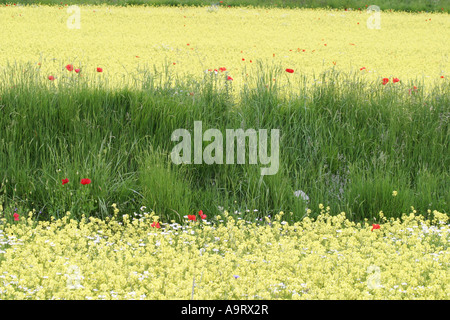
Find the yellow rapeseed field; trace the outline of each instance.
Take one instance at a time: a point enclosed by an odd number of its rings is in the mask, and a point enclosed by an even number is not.
[[[4,6],[0,7],[0,24],[2,32],[0,39],[0,68],[4,71],[10,63],[30,63],[40,70],[41,78],[47,82],[50,75],[57,81],[67,76],[69,72],[64,68],[68,63],[81,70],[78,75],[92,75],[117,85],[153,72],[155,67],[181,77],[188,74],[194,77],[202,77],[207,70],[223,72],[225,80],[229,75],[235,88],[242,86],[246,79],[257,72],[257,64],[261,62],[264,67],[278,66],[284,73],[278,81],[289,81],[294,83],[306,75],[308,82],[319,81],[319,74],[331,69],[360,76],[367,80],[381,83],[383,78],[393,79],[397,78],[402,82],[428,82],[445,81],[449,73],[448,43],[450,43],[450,33],[441,31],[450,29],[450,20],[447,13],[406,13],[380,12],[378,29],[374,28],[373,12],[318,9],[314,10],[300,9],[222,8],[212,10],[207,7],[131,7],[81,6],[76,10],[68,11],[68,7],[28,6]],[[295,73],[286,73],[284,69],[292,69]],[[100,66],[102,73],[96,72]]]
[[[36,224],[33,220],[33,212],[13,223],[0,225],[0,298],[5,299],[450,299],[449,267],[450,257],[448,247],[450,225],[447,215],[434,211],[434,221],[426,220],[413,209],[401,219],[386,219],[381,211],[378,224],[350,222],[343,213],[332,216],[327,208],[321,207],[320,215],[315,221],[307,217],[294,225],[285,222],[283,213],[259,223],[246,221],[225,212],[220,216],[189,221],[182,225],[174,223],[162,223],[157,227],[158,217],[151,212],[123,216],[123,223],[118,221],[119,209],[115,208],[115,217],[102,220],[96,218],[84,219],[80,222],[72,219],[70,213],[62,219]]]

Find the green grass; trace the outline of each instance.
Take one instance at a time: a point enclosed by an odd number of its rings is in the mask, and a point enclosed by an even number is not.
[[[442,0],[378,0],[374,3],[363,0],[225,0],[221,3],[217,0],[142,0],[74,0],[65,1],[55,0],[24,0],[15,2],[8,0],[0,0],[0,3],[13,4],[21,4],[28,5],[32,4],[69,5],[89,4],[93,5],[104,4],[125,6],[123,5],[176,6],[209,6],[215,4],[222,6],[229,6],[233,7],[238,6],[268,7],[287,8],[322,8],[326,7],[336,9],[343,9],[364,10],[371,5],[377,5],[382,10],[409,11],[413,12],[426,11],[439,11],[450,12],[450,2]]]
[[[284,99],[276,85],[266,89],[263,80],[271,72],[280,77],[279,70],[259,71],[254,87],[243,90],[238,101],[223,81],[207,77],[199,82],[187,79],[168,83],[164,74],[149,77],[141,86],[117,90],[107,89],[100,84],[62,82],[57,85],[39,82],[33,67],[10,66],[0,78],[0,183],[0,198],[7,216],[11,221],[14,209],[24,216],[29,209],[36,209],[40,219],[63,216],[68,210],[79,218],[82,214],[104,217],[112,214],[111,203],[117,203],[121,214],[139,212],[141,205],[156,211],[163,221],[178,220],[201,209],[210,217],[219,213],[219,206],[229,210],[242,212],[247,219],[252,220],[284,210],[294,221],[303,218],[306,208],[317,210],[319,203],[330,206],[333,212],[344,211],[355,220],[375,217],[381,209],[387,217],[398,217],[413,206],[420,212],[432,209],[448,212],[450,201],[450,162],[449,141],[450,97],[448,80],[434,87],[428,94],[421,90],[409,96],[406,83],[397,87],[363,82],[356,77],[333,73],[327,74],[329,80],[310,89],[299,87],[290,88],[295,95]],[[195,120],[203,121],[203,131],[217,127],[225,136],[225,129],[280,129],[280,169],[276,175],[260,177],[260,165],[245,165],[193,164],[175,165],[170,160],[170,152],[176,143],[170,140],[174,129],[185,128],[192,133]],[[310,197],[308,202],[294,196],[295,190],[302,190]],[[80,185],[81,178],[91,178],[92,184]],[[69,178],[69,184],[60,183],[63,178]],[[397,197],[392,196],[393,189],[399,192]]]

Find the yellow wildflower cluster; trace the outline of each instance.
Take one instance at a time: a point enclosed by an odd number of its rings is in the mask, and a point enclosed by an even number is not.
[[[283,220],[283,213],[258,223],[246,221],[226,212],[212,221],[188,221],[184,224],[161,223],[161,228],[151,227],[158,218],[153,212],[124,216],[121,223],[114,217],[103,220],[95,218],[83,219],[79,222],[72,219],[69,212],[63,219],[36,223],[30,211],[29,217],[13,224],[3,223],[0,227],[0,298],[5,299],[416,299],[450,299],[448,268],[450,260],[448,246],[450,225],[447,214],[433,211],[434,221],[412,212],[401,219],[386,219],[381,212],[379,224],[349,222],[344,212],[334,216],[330,214],[329,209],[322,206],[322,212],[317,219],[305,218],[300,222],[290,224]]]
[[[258,72],[257,63],[261,62],[264,67],[278,66],[284,73],[275,81],[294,83],[306,76],[309,82],[321,81],[319,74],[333,69],[340,72],[351,72],[366,79],[381,83],[381,78],[388,78],[392,86],[394,77],[405,83],[415,79],[443,82],[448,75],[449,59],[444,53],[448,51],[449,35],[450,20],[447,13],[405,13],[381,11],[375,27],[370,24],[377,17],[366,11],[349,11],[325,9],[313,9],[220,8],[212,11],[205,7],[130,7],[82,6],[68,11],[68,7],[28,6],[0,6],[0,23],[2,34],[0,41],[0,69],[7,70],[7,63],[30,63],[40,70],[44,82],[52,75],[56,82],[68,76],[97,77],[111,84],[122,85],[125,80],[134,83],[154,72],[153,65],[161,72],[164,64],[172,75],[178,76],[189,75],[197,78],[215,70],[225,79],[230,75],[234,87],[241,87],[248,77],[254,76]],[[64,68],[68,63],[81,71],[76,75],[73,71],[69,72]],[[294,73],[284,72],[285,69],[292,69]],[[96,71],[98,67],[102,68],[101,74]]]

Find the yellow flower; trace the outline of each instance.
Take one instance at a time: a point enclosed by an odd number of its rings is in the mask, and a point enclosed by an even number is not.
[[[393,191],[392,194],[393,197],[396,197],[398,193],[397,191]]]
[[[26,19],[14,18],[5,12],[0,15],[2,30],[2,47],[9,48],[0,52],[0,63],[4,66],[8,62],[39,64],[39,73],[47,75],[54,73],[58,63],[67,63],[73,60],[83,71],[86,76],[99,77],[107,72],[110,85],[116,87],[124,85],[123,81],[133,83],[142,71],[142,65],[163,70],[166,59],[170,63],[169,72],[175,76],[190,75],[201,81],[206,69],[226,67],[226,71],[217,73],[233,77],[233,87],[238,88],[259,79],[252,76],[258,71],[257,61],[265,62],[269,59],[275,64],[282,64],[296,72],[276,79],[276,83],[297,85],[303,73],[309,86],[318,82],[313,76],[327,71],[338,55],[339,61],[334,68],[341,72],[350,72],[367,82],[378,81],[381,75],[393,74],[405,83],[423,74],[426,82],[442,80],[437,76],[448,67],[441,60],[441,52],[448,51],[440,31],[450,28],[448,14],[436,13],[409,14],[405,12],[383,13],[389,24],[384,24],[380,32],[382,38],[368,42],[365,33],[361,31],[361,11],[346,12],[344,19],[330,9],[299,9],[229,8],[211,18],[211,14],[202,8],[154,7],[151,11],[138,7],[116,7],[112,9],[105,5],[88,7],[80,5],[82,16],[81,33],[69,29],[65,21],[56,25],[43,23],[42,15],[53,21],[60,21],[73,16],[62,17],[58,6],[21,7],[20,12]],[[298,34],[298,30],[303,30],[300,48],[292,47],[292,35]],[[223,33],[223,25],[227,25],[228,34],[224,34],[221,42],[215,41],[215,35]],[[425,46],[419,41],[407,41],[414,38],[427,38],[432,46]],[[430,18],[434,22],[422,23],[420,28],[410,28],[426,18]],[[29,30],[41,30],[38,36],[29,37]],[[66,71],[54,75],[63,83]],[[332,35],[321,44],[322,33]],[[104,73],[94,71],[100,64],[103,68]],[[186,28],[190,29],[188,46],[186,39]],[[125,40],[116,34],[131,34]],[[38,52],[42,52],[42,64],[39,60]],[[98,30],[103,30],[102,37],[98,37]],[[54,34],[50,41],[45,34]],[[246,27],[242,29],[242,21],[246,22]],[[405,36],[398,37],[398,30]],[[42,81],[50,82],[45,76]],[[10,52],[16,53],[12,58]],[[114,59],[110,58],[114,51]]]
[[[281,238],[278,225],[262,225],[255,223],[222,224],[216,227],[203,225],[194,227],[187,225],[181,226],[184,232],[169,227],[162,232],[150,232],[136,221],[122,224],[113,220],[107,225],[101,219],[93,218],[63,224],[60,219],[49,222],[39,222],[35,225],[4,225],[5,231],[10,237],[10,248],[0,248],[4,252],[0,272],[2,278],[1,297],[15,299],[190,299],[193,291],[195,299],[225,299],[231,296],[244,299],[369,299],[446,299],[445,290],[439,290],[447,276],[449,259],[442,249],[444,244],[428,223],[421,228],[412,228],[423,216],[405,216],[398,220],[385,221],[381,228],[389,239],[368,236],[367,229],[346,220],[344,212],[328,221],[331,215],[327,212],[313,221],[307,218],[292,225],[284,224]],[[448,234],[448,215],[434,211],[436,221],[441,221],[443,238]],[[398,241],[408,235],[408,246]],[[385,289],[373,290],[372,284],[379,284]],[[29,236],[32,227],[38,231]],[[436,246],[428,245],[432,238]],[[16,286],[16,279],[20,279],[20,286]],[[423,232],[426,225],[430,232]],[[153,273],[160,274],[155,280]],[[423,256],[424,250],[431,254]],[[192,291],[193,280],[196,285]]]

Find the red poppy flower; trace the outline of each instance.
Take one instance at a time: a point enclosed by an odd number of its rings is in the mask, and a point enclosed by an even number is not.
[[[419,91],[417,90],[419,89],[415,86],[413,86],[413,89],[409,89],[409,93],[411,96],[412,91],[415,92]]]
[[[81,182],[79,182],[83,185],[86,185],[91,183],[91,180],[86,178],[87,179],[81,179]]]
[[[102,68],[98,67],[97,68],[97,72],[102,72],[103,71]]]
[[[292,69],[286,69],[286,72],[290,73],[294,73],[294,70]]]
[[[376,224],[373,224],[372,230],[370,231],[373,231],[375,229],[380,229],[380,225]]]
[[[228,70],[224,67],[220,67],[219,70],[220,71],[222,72]]]
[[[389,79],[387,78],[383,78],[382,83],[384,85],[386,85],[389,81]]]
[[[54,76],[50,75],[49,77],[48,75],[48,79],[51,81],[53,81],[55,79]]]
[[[401,81],[397,78],[393,78],[393,83],[394,83]]]
[[[71,70],[72,72],[74,68],[72,64],[69,64],[65,66],[66,69],[71,72]]]
[[[227,80],[233,81],[233,79],[230,75],[229,77],[228,75]]]
[[[444,76],[440,76],[440,78],[444,78]]]
[[[152,227],[156,228],[160,228],[160,226],[159,222],[153,222],[151,226]]]
[[[63,179],[62,180],[62,185],[63,185],[69,182],[69,179],[67,178]]]
[[[19,214],[18,213],[14,213],[13,217],[14,215],[14,220],[17,221],[19,221]]]
[[[194,215],[188,215],[188,219],[194,221],[196,221],[196,216]]]
[[[74,71],[77,73],[81,72],[80,71],[80,69],[75,69]]]

